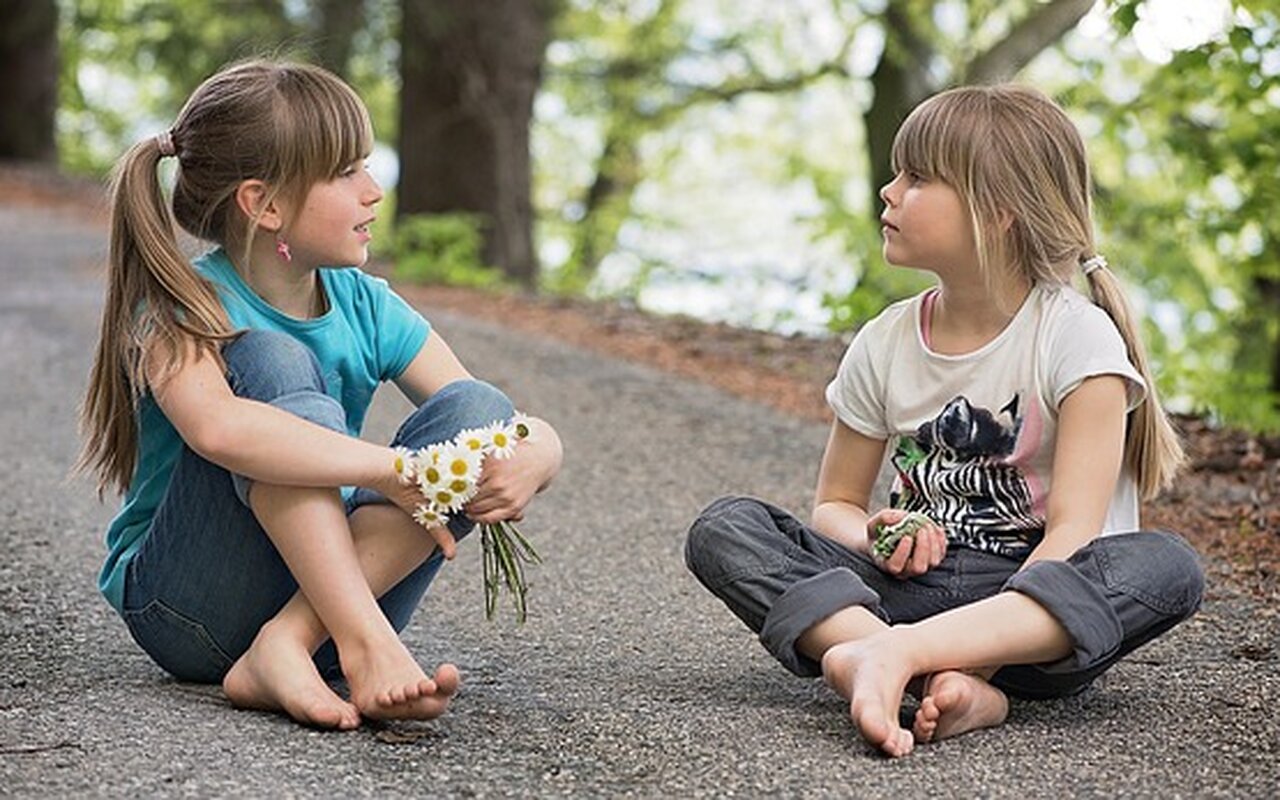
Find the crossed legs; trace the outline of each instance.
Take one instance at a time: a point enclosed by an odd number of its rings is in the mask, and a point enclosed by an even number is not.
[[[862,737],[891,756],[907,755],[916,744],[1002,723],[1008,712],[1005,691],[1028,698],[1063,697],[1077,692],[1130,651],[1173,627],[1196,611],[1203,591],[1203,577],[1195,552],[1175,535],[1143,532],[1099,538],[1064,561],[1042,561],[1022,569],[1012,560],[957,547],[937,569],[906,582],[887,576],[869,560],[812,531],[784,511],[755,499],[739,497],[717,500],[690,527],[685,559],[697,578],[754,631],[771,654],[796,675],[820,675],[850,703],[850,713]],[[899,727],[898,712],[906,690],[922,696],[911,732]]]
[[[254,511],[298,583],[299,591],[259,631],[248,650],[237,660],[222,682],[225,693],[237,706],[281,710],[302,723],[343,729],[356,728],[362,715],[373,718],[432,718],[444,712],[459,683],[457,668],[443,663],[432,676],[426,675],[401,640],[375,600],[429,557],[435,542],[399,509],[384,505],[362,506],[348,518],[337,491],[256,485],[251,496]],[[322,679],[312,659],[313,652],[329,637],[334,641],[351,693],[350,702],[342,700]]]

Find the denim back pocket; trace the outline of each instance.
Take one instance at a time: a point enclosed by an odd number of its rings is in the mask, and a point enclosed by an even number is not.
[[[122,615],[133,638],[159,666],[180,680],[207,683],[219,683],[234,662],[211,637],[205,626],[189,618],[157,599],[149,602],[141,609],[124,611]]]

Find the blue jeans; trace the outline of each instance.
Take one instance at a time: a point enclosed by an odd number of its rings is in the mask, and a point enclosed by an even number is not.
[[[861,605],[889,624],[910,623],[1012,589],[1028,595],[1045,607],[1064,627],[1073,643],[1073,653],[1056,663],[1006,666],[993,676],[991,683],[1018,697],[1040,699],[1076,694],[1122,657],[1190,616],[1201,605],[1203,577],[1196,552],[1179,537],[1163,532],[1136,532],[1099,537],[1064,561],[1041,561],[1020,571],[1021,561],[962,547],[950,547],[943,561],[924,575],[903,580],[885,573],[869,558],[815,532],[784,511],[754,498],[730,497],[716,501],[692,524],[686,543],[686,562],[698,579],[758,635],[763,645],[791,672],[804,676],[820,675],[820,665],[795,649],[797,640],[809,628],[843,608]]]
[[[184,446],[148,536],[127,569],[123,617],[133,637],[158,665],[181,680],[219,683],[235,661],[248,649],[258,631],[297,592],[297,583],[246,502],[250,481],[206,460]],[[324,380],[313,353],[288,335],[249,330],[223,348],[229,384],[238,396],[263,401],[333,430],[346,433],[345,411],[324,389]],[[478,427],[512,416],[512,404],[502,392],[480,381],[457,381],[442,388],[404,421],[391,444],[414,448],[450,439],[463,428]],[[437,551],[378,599],[382,610],[397,631],[404,629],[444,560]],[[340,673],[332,641],[319,648],[314,658],[323,675],[335,677]],[[347,502],[348,514],[364,504],[390,502],[369,489],[357,489]],[[462,539],[474,525],[461,514],[449,522],[455,538]]]

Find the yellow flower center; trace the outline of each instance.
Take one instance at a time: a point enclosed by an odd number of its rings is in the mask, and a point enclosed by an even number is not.
[[[450,483],[449,487],[454,493],[462,494],[466,490],[468,485],[466,481],[461,479],[456,479]]]
[[[468,464],[466,460],[462,459],[455,459],[450,464],[450,470],[454,475],[461,476],[467,474],[468,470]]]
[[[505,434],[500,432],[494,434],[493,439],[494,445],[499,448],[504,448],[508,445],[508,440]]]
[[[424,472],[425,477],[429,483],[434,484],[438,483],[441,477],[439,471],[434,467],[428,467]]]
[[[443,490],[439,490],[435,496],[436,502],[443,506],[447,506],[451,504],[453,500],[453,496],[450,492]]]

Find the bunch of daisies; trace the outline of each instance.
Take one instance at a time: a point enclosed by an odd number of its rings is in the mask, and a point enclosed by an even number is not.
[[[476,493],[485,461],[489,458],[504,459],[512,456],[518,443],[530,435],[528,418],[518,414],[506,422],[496,421],[483,428],[463,430],[452,440],[431,445],[415,451],[401,449],[396,465],[402,481],[417,486],[424,500],[414,509],[413,518],[426,529],[446,525],[452,516],[461,513]],[[486,618],[492,619],[502,586],[511,592],[519,623],[524,623],[527,613],[526,597],[527,589],[523,573],[523,563],[541,563],[541,558],[532,545],[511,522],[478,523],[482,541]]]

